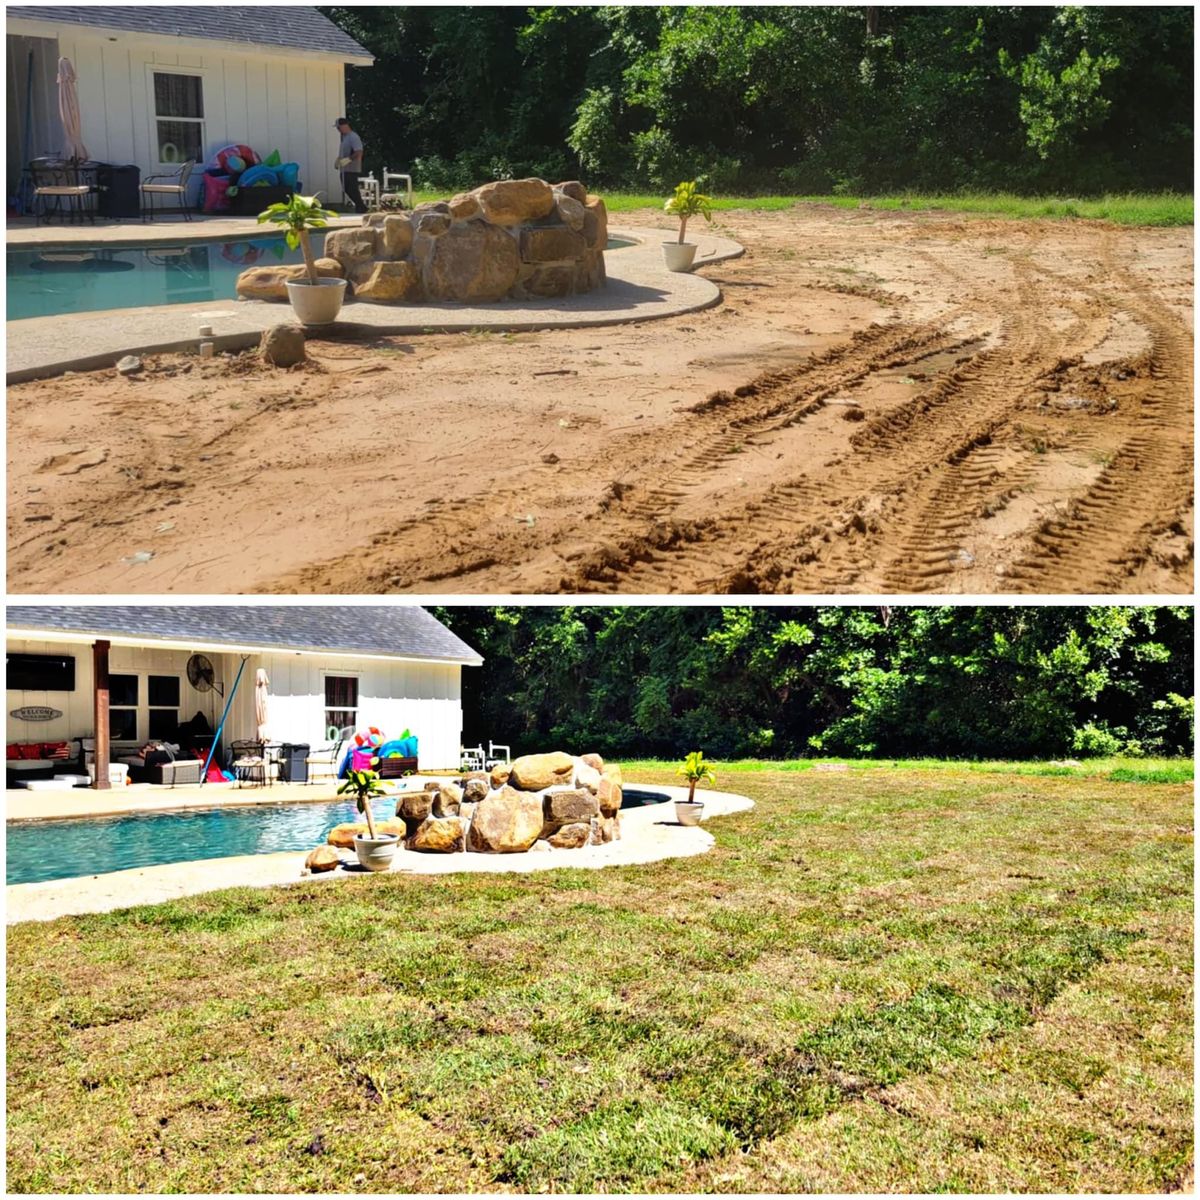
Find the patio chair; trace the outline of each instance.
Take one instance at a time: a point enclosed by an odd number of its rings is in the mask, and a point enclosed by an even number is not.
[[[508,765],[511,761],[510,745],[498,744],[494,743],[489,740],[488,747],[488,752],[485,769],[489,769],[502,763]],[[499,757],[499,751],[503,751],[503,758]]]
[[[305,759],[307,770],[307,782],[312,784],[317,778],[336,779],[339,763],[346,745],[353,736],[355,727],[351,726],[337,730],[337,736],[326,744],[313,750]]]
[[[461,748],[460,755],[463,771],[485,771],[485,755],[482,745],[472,748]]]
[[[231,767],[239,787],[247,783],[253,783],[262,786],[269,782],[268,761],[265,741],[233,741],[232,746],[232,760]]]
[[[187,195],[189,180],[196,164],[189,158],[176,172],[149,176],[141,185],[143,222],[148,216],[152,222],[154,218],[156,196],[168,197],[172,195],[178,197],[179,209],[186,221],[192,220]]]
[[[61,163],[34,160],[29,166],[33,184],[35,225],[40,225],[44,218],[48,223],[52,213],[67,214],[72,224],[82,221],[84,214],[94,224],[94,210],[90,200],[94,189],[84,181],[80,167],[69,162]],[[53,209],[48,208],[53,200]]]

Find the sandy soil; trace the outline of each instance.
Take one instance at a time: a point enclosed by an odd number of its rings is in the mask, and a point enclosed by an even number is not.
[[[1190,592],[1193,566],[1192,230],[1130,230],[1102,225],[808,208],[780,214],[725,213],[717,230],[746,244],[746,257],[704,269],[724,290],[723,304],[702,314],[615,329],[310,342],[313,362],[289,373],[262,367],[250,354],[209,364],[176,356],[155,360],[137,381],[101,372],[18,386],[8,390],[9,590],[19,592],[675,592]],[[621,224],[646,229],[658,220],[644,213]]]

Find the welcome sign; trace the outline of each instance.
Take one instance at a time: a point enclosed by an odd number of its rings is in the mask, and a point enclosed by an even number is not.
[[[62,711],[48,706],[23,706],[10,711],[10,716],[16,719],[26,721],[50,721],[58,718],[63,715]]]

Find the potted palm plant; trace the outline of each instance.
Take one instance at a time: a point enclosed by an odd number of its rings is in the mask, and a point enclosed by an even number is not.
[[[348,772],[346,780],[338,789],[338,795],[354,794],[357,810],[365,816],[368,829],[367,836],[355,835],[354,843],[359,862],[365,869],[372,871],[387,871],[390,867],[399,841],[398,834],[376,833],[371,806],[371,797],[386,794],[376,771],[370,770],[352,770]]]
[[[258,215],[258,223],[270,222],[285,227],[287,247],[294,250],[299,246],[304,257],[307,279],[287,282],[287,290],[292,309],[303,325],[331,324],[337,318],[345,296],[346,280],[336,278],[322,278],[318,274],[310,240],[310,230],[327,226],[328,219],[337,215],[319,204],[318,195],[305,196],[295,193],[287,201],[271,205]]]
[[[696,801],[694,795],[697,785],[706,782],[715,782],[716,777],[709,763],[705,762],[702,750],[688,753],[682,765],[677,769],[677,773],[688,781],[689,787],[688,800],[676,800],[675,805],[677,819],[681,825],[694,826],[699,824],[703,811],[704,805],[702,801]]]
[[[666,241],[662,242],[664,258],[668,270],[675,272],[686,272],[692,267],[697,247],[694,243],[685,242],[686,229],[689,218],[700,215],[710,223],[712,219],[711,198],[699,192],[695,180],[678,184],[672,197],[665,202],[664,210],[680,219],[679,237],[675,242]]]

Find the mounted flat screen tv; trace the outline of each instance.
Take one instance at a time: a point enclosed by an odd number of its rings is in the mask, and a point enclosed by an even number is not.
[[[75,690],[75,657],[69,656],[9,653],[7,657],[6,686],[8,690],[43,692],[67,692]]]

